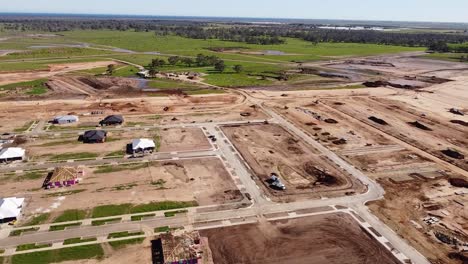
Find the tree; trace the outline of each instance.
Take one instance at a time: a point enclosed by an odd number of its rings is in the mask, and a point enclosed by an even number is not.
[[[225,68],[225,64],[223,60],[218,60],[215,64],[214,66],[216,70],[220,72],[224,72]]]
[[[172,56],[168,58],[169,65],[170,63],[173,67],[174,66],[180,61],[180,57],[178,56]]]
[[[161,67],[165,65],[165,61],[161,59],[153,59],[150,65],[156,68],[157,68]]]
[[[194,63],[194,62],[192,58],[185,57],[187,58],[184,58],[183,57],[182,62],[188,66],[189,67],[191,67]]]
[[[150,66],[148,70],[148,73],[151,78],[154,78],[155,76],[158,72],[158,71],[156,67]]]
[[[107,67],[106,73],[108,73],[106,74],[112,76],[115,71],[115,65],[113,64],[109,64]]]
[[[233,68],[233,70],[237,73],[241,73],[243,70],[243,66],[241,65],[235,65]]]

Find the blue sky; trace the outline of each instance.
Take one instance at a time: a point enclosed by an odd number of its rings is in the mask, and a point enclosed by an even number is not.
[[[0,12],[30,12],[63,13],[117,14],[146,15],[209,16],[248,17],[328,19],[396,20],[419,21],[454,22],[468,22],[468,0],[338,0],[168,0],[162,1],[156,0],[24,0],[0,0]]]

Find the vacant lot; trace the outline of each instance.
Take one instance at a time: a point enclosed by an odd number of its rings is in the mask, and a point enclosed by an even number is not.
[[[238,226],[201,231],[201,236],[207,237],[213,256],[214,263],[221,264],[237,263],[241,264],[260,263],[309,263],[313,264],[332,263],[341,263],[354,264],[369,263],[394,264],[398,263],[388,251],[376,241],[368,236],[350,216],[343,214],[336,214],[332,215],[324,215],[290,220]]]
[[[190,160],[165,162],[138,163],[118,165],[107,165],[91,168],[83,166],[84,174],[82,180],[79,184],[69,188],[60,188],[52,190],[44,190],[40,188],[47,174],[46,172],[38,173],[31,175],[18,175],[12,174],[2,175],[1,181],[5,196],[18,196],[27,198],[28,204],[24,211],[27,220],[32,215],[42,213],[53,213],[49,219],[53,219],[64,211],[72,209],[89,211],[92,207],[111,204],[144,204],[152,202],[171,201],[195,201],[201,205],[208,205],[239,201],[242,197],[240,193],[221,161],[216,158],[207,158]],[[70,211],[70,215],[76,214]]]
[[[362,191],[362,185],[335,167],[325,158],[320,155],[317,151],[288,132],[278,125],[263,125],[226,126],[222,128],[224,132],[240,152],[256,175],[257,179],[267,192],[271,194],[274,198],[282,201],[307,197],[317,197],[321,195],[331,195],[342,194],[347,191]],[[269,186],[268,181],[271,173],[277,173],[287,188],[285,191],[278,191]]]

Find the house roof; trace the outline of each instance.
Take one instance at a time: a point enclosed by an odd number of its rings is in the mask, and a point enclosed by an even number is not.
[[[58,167],[60,168],[55,168],[49,181],[50,182],[61,182],[75,179],[76,178],[77,178],[78,173],[78,169],[74,167]]]
[[[7,159],[23,157],[25,154],[25,150],[21,148],[12,147],[10,148],[5,148],[0,150],[0,159]]]
[[[10,197],[8,198],[0,198],[0,219],[2,219],[18,217],[21,211],[21,207],[23,204],[25,199],[23,198]]]
[[[123,118],[121,115],[112,115],[108,116],[101,121],[103,122],[123,122],[124,119]]]
[[[134,139],[132,142],[132,148],[133,150],[140,149],[155,148],[155,144],[153,140],[149,139],[141,138],[143,139]]]
[[[91,131],[86,131],[83,136],[84,139],[91,140],[101,140],[105,138],[106,138],[107,132],[102,130],[89,130]]]
[[[62,116],[57,116],[53,119],[56,120],[77,120],[79,119],[78,116],[72,115],[66,115]]]

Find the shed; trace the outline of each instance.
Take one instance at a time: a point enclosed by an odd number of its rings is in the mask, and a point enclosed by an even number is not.
[[[55,168],[53,172],[48,175],[44,182],[44,187],[49,189],[50,188],[69,186],[79,183],[79,176],[83,176],[83,171],[75,167],[58,167],[60,168]]]
[[[0,150],[0,162],[14,161],[17,160],[23,160],[25,156],[25,150],[21,148],[13,147],[9,147],[11,148],[4,148]]]
[[[86,131],[82,137],[83,142],[86,143],[104,143],[106,139],[107,135],[107,132],[102,130],[89,130],[91,131]]]
[[[123,123],[124,121],[123,117],[120,115],[112,115],[108,116],[99,122],[101,126],[115,125],[119,125]]]
[[[132,149],[133,153],[144,152],[152,152],[155,148],[155,143],[153,140],[149,139],[141,138],[143,139],[134,139],[132,142]]]
[[[58,116],[54,118],[53,123],[56,124],[63,124],[74,123],[79,121],[79,117],[74,115],[67,115],[63,116]]]
[[[21,213],[22,207],[25,199],[23,198],[10,197],[8,198],[0,198],[0,223],[3,223],[13,221],[17,219]]]

